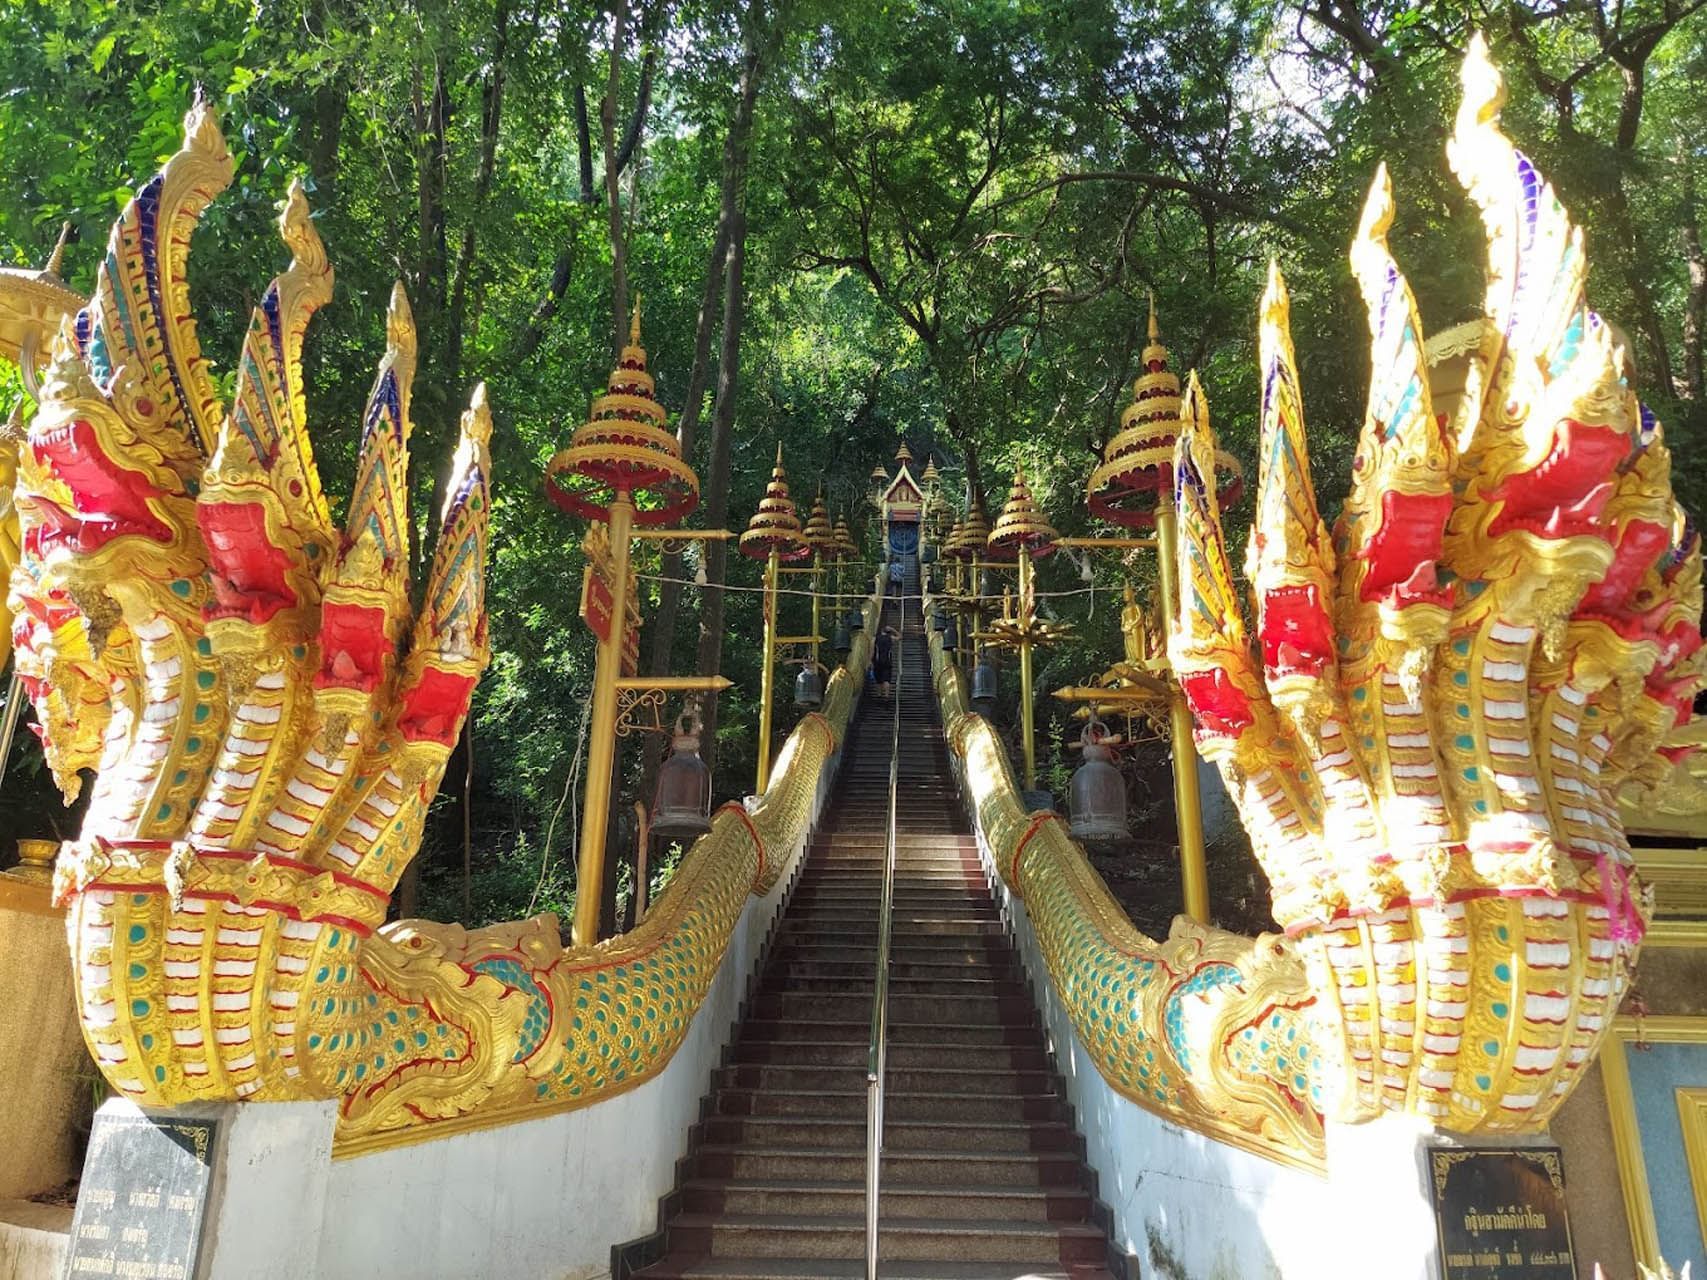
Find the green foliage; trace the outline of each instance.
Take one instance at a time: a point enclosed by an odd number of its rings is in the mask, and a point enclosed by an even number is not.
[[[1363,405],[1366,323],[1343,254],[1376,162],[1388,162],[1401,205],[1394,240],[1432,332],[1468,317],[1480,298],[1480,228],[1445,164],[1460,52],[1472,29],[1490,30],[1509,77],[1511,129],[1555,178],[1587,230],[1595,304],[1633,334],[1647,395],[1666,418],[1685,498],[1703,502],[1700,286],[1687,250],[1707,146],[1707,19],[1668,0],[1547,7],[1515,0],[1347,5],[1337,0],[887,0],[882,5],[772,0],[747,190],[746,309],[728,510],[737,527],[756,505],[780,440],[798,498],[824,483],[832,506],[863,526],[866,475],[901,439],[936,454],[954,493],[976,479],[999,505],[1011,467],[1022,464],[1059,529],[1086,530],[1081,483],[1129,397],[1152,293],[1178,368],[1200,370],[1222,441],[1250,464],[1256,443],[1255,304],[1270,255],[1286,267],[1323,500],[1343,492]],[[540,475],[608,374],[612,286],[597,114],[609,71],[610,6],[590,0],[410,0],[259,0],[16,0],[0,16],[0,262],[39,265],[65,220],[77,230],[66,274],[87,290],[108,225],[129,192],[177,146],[182,115],[198,89],[219,109],[238,174],[199,232],[191,282],[205,348],[224,370],[233,364],[251,305],[284,259],[272,225],[288,181],[303,179],[338,274],[335,299],[309,329],[310,423],[330,491],[346,490],[392,279],[405,280],[422,330],[412,485],[423,538],[459,410],[475,380],[488,379],[498,425],[489,604],[495,657],[475,702],[471,916],[481,920],[572,904],[574,822],[551,817],[565,791],[591,681],[592,643],[576,616],[581,529],[544,501]],[[617,121],[633,115],[648,50],[656,67],[640,144],[622,178],[630,286],[644,294],[645,335],[663,403],[682,411],[740,68],[742,5],[735,0],[633,0]],[[738,686],[721,700],[717,795],[746,791],[754,769],[759,617],[756,566],[732,555],[724,669]],[[1118,652],[1118,584],[1130,575],[1147,591],[1151,560],[1095,563],[1095,595],[1058,596],[1049,607],[1079,622],[1079,641],[1040,659],[1040,685],[1084,679]],[[422,909],[462,915],[462,753],[428,826]],[[16,751],[0,809],[0,837],[66,829],[34,747]],[[576,89],[588,100],[593,201],[583,199]],[[675,670],[687,670],[697,629],[692,590],[677,625]],[[1069,563],[1046,569],[1045,592],[1085,587]],[[709,470],[711,376],[693,462]],[[628,751],[624,793],[640,788],[639,751]],[[1043,755],[1059,777],[1072,763],[1056,741]],[[804,631],[805,604],[789,600],[784,625]]]

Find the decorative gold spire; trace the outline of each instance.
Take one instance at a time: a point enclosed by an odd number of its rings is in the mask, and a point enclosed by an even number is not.
[[[827,557],[836,554],[836,534],[828,513],[821,483],[803,534],[809,546]]]
[[[699,495],[697,475],[681,457],[678,441],[666,428],[667,414],[655,397],[655,382],[648,372],[646,352],[641,343],[640,299],[637,293],[629,340],[607,382],[607,393],[593,400],[589,421],[576,431],[569,445],[547,464],[546,494],[563,509],[588,519],[605,520],[619,495],[628,495],[635,503],[634,523],[647,527],[674,524],[697,508]]]
[[[921,478],[926,485],[936,485],[940,480],[941,474],[933,458],[928,456]]]
[[[898,464],[905,465],[909,464],[914,460],[905,441],[903,439],[895,455],[895,460]]]
[[[800,559],[808,554],[810,549],[802,530],[795,504],[791,498],[782,459],[782,448],[779,442],[773,473],[765,494],[739,540],[739,548],[743,554],[755,559],[766,559],[774,549],[784,561]]]
[[[1172,482],[1174,445],[1178,434],[1181,411],[1180,381],[1169,367],[1168,350],[1160,342],[1153,292],[1150,297],[1146,347],[1142,353],[1142,371],[1134,382],[1132,403],[1122,412],[1121,429],[1105,448],[1103,462],[1094,470],[1087,485],[1087,500],[1093,513],[1115,524],[1131,527],[1152,525],[1158,496],[1166,493]],[[1241,466],[1230,454],[1217,450],[1216,459],[1221,505],[1236,502],[1243,485]]]
[[[1008,499],[986,543],[991,549],[1011,554],[1022,552],[1035,558],[1048,554],[1054,550],[1058,535],[1035,500],[1021,468],[1016,470]]]

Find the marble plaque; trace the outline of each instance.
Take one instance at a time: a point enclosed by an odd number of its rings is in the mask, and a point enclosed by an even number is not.
[[[71,1230],[66,1280],[112,1277],[133,1280],[194,1280],[209,1195],[218,1121],[207,1119],[96,1114]]]

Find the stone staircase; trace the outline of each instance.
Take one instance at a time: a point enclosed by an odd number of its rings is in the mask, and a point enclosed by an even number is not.
[[[1016,956],[1007,939],[955,791],[930,680],[916,582],[909,581],[904,631],[897,865],[893,922],[888,1063],[879,1250],[882,1276],[896,1280],[1136,1280],[1136,1262],[1110,1246],[1102,1207]],[[712,1084],[655,1236],[613,1250],[613,1280],[717,1277],[780,1280],[864,1276],[867,1061],[877,948],[892,728],[891,707],[869,691],[846,745],[839,777],[739,1029]],[[891,601],[884,624],[900,620]]]

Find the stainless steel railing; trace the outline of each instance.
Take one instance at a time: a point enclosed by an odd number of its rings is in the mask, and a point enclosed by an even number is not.
[[[898,772],[901,723],[903,644],[907,598],[904,588],[897,596],[897,635],[893,650],[892,694],[893,714],[887,821],[874,994],[871,1021],[867,1079],[868,1089],[866,1199],[866,1280],[877,1280],[880,1190],[883,1143],[891,925],[896,858]]]

